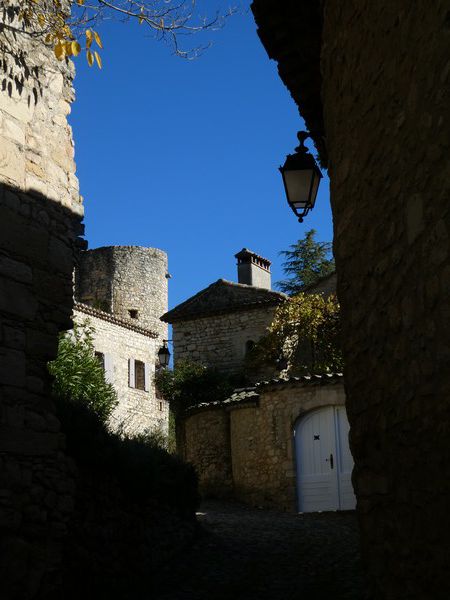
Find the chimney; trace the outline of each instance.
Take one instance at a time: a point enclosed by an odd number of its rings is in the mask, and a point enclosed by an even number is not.
[[[261,288],[271,289],[271,284],[270,261],[258,255],[246,248],[244,248],[236,254],[238,271],[238,282],[241,284],[245,284]]]

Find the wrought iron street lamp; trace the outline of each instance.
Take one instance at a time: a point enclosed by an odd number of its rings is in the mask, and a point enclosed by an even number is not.
[[[304,143],[307,138],[312,136],[306,132],[299,132],[297,135],[300,144],[295,150],[295,154],[288,155],[283,166],[279,168],[282,176],[288,203],[291,208],[298,218],[300,223],[303,219],[314,206],[322,174],[315,161],[313,156],[309,153]]]
[[[158,354],[158,359],[161,367],[167,367],[169,364],[171,355],[167,344],[168,344],[169,340],[163,340],[163,346],[159,349]]]

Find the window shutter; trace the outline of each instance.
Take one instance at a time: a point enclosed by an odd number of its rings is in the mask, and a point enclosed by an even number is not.
[[[148,363],[145,363],[144,366],[144,389],[147,393],[149,391],[150,387],[150,371]]]
[[[134,359],[130,359],[128,360],[129,370],[129,387],[134,388],[135,388],[135,364]]]
[[[104,356],[104,365],[105,379],[107,383],[113,384],[114,382],[114,377],[113,360],[111,355],[105,353]]]

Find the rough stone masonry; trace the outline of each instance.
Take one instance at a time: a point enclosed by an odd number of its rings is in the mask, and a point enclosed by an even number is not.
[[[261,38],[271,58],[278,60],[279,71],[313,136],[323,164],[329,167],[334,227],[334,248],[338,278],[338,294],[342,311],[345,375],[351,446],[355,462],[353,480],[357,496],[363,551],[369,570],[373,594],[377,600],[449,599],[448,558],[450,554],[450,450],[449,437],[450,341],[449,310],[450,288],[450,188],[450,108],[450,13],[448,0],[412,3],[405,0],[342,2],[338,0],[285,2],[281,9],[261,0],[254,0],[252,7]]]
[[[21,31],[15,13],[2,8],[1,61],[3,85],[0,95],[0,456],[0,577],[3,598],[31,598],[40,590],[54,588],[61,559],[61,544],[73,506],[73,466],[63,453],[63,438],[49,398],[50,383],[46,365],[56,355],[59,331],[70,327],[72,307],[72,277],[75,253],[83,230],[80,223],[83,213],[75,170],[73,141],[67,118],[74,95],[72,84],[74,72],[70,62],[57,62],[51,50]]]

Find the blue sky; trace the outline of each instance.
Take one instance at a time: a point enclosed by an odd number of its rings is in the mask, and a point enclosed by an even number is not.
[[[160,248],[168,252],[170,274],[169,303],[172,307],[220,277],[236,281],[235,253],[245,246],[272,260],[273,282],[283,277],[278,251],[286,248],[311,228],[317,229],[319,240],[332,240],[332,228],[327,177],[322,181],[315,209],[301,226],[287,205],[278,168],[296,145],[296,131],[305,128],[294,103],[278,76],[275,63],[269,59],[257,35],[253,16],[244,6],[241,13],[228,19],[225,28],[211,35],[213,46],[196,61],[187,61],[173,56],[168,47],[149,38],[138,24],[105,23],[99,30],[103,40],[103,69],[88,68],[84,56],[77,59],[76,98],[70,119],[75,137],[77,170],[81,192],[85,199],[86,236],[91,248],[104,245],[140,245]]]

